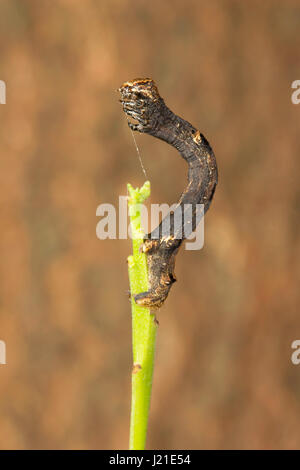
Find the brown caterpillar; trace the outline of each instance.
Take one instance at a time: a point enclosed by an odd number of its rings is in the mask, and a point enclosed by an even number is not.
[[[165,141],[177,149],[182,157],[186,160],[189,166],[188,173],[188,184],[181,196],[173,215],[168,214],[156,229],[144,237],[143,251],[147,254],[149,290],[138,294],[134,296],[136,303],[153,309],[161,307],[167,297],[172,284],[176,281],[174,273],[175,257],[184,239],[195,229],[200,220],[197,214],[197,205],[203,204],[204,214],[208,209],[214,194],[218,178],[217,166],[214,154],[206,138],[188,122],[173,113],[166,105],[159,93],[155,82],[149,78],[144,78],[125,82],[119,89],[124,112],[137,123],[128,122],[129,126],[132,130],[151,135]],[[182,215],[182,224],[180,237],[174,222],[176,214],[179,210]],[[185,206],[189,204],[192,210],[186,218]],[[166,223],[167,218],[172,222]]]

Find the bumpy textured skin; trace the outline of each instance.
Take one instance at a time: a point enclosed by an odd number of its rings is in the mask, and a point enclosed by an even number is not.
[[[195,216],[197,204],[203,204],[205,213],[208,209],[214,194],[218,178],[216,159],[208,142],[200,132],[188,122],[173,113],[166,105],[159,93],[155,82],[149,78],[143,78],[125,82],[119,89],[124,112],[137,123],[128,122],[130,128],[135,131],[149,134],[166,142],[176,148],[188,164],[188,185],[180,197],[177,207],[183,210],[184,204],[192,204],[192,215],[191,219],[183,218],[183,224],[191,224],[193,232],[199,222]],[[164,218],[159,227],[144,237],[143,251],[147,254],[149,290],[134,296],[136,303],[153,309],[161,307],[167,297],[172,284],[176,281],[174,273],[175,257],[185,237],[185,226],[182,227],[182,236],[176,238],[176,231],[172,223],[166,232]]]

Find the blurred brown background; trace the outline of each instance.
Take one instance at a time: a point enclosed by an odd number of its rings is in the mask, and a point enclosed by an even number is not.
[[[300,78],[299,57],[300,1],[160,1],[0,0],[0,77],[7,85],[7,105],[1,105],[1,154],[0,339],[7,343],[7,365],[0,366],[0,448],[42,449],[127,448],[130,399],[131,327],[126,258],[132,248],[129,240],[97,240],[96,235],[96,208],[102,202],[117,204],[119,195],[126,195],[126,182],[141,186],[144,180],[134,144],[115,91],[124,80],[147,76],[154,77],[169,107],[200,129],[212,144],[218,160],[219,184],[205,223],[205,245],[203,251],[181,251],[176,266],[178,281],[161,311],[148,442],[148,448],[186,449],[271,448],[299,448],[300,366],[291,364],[291,341],[300,338],[299,300],[300,107],[291,103],[291,82]],[[175,203],[184,187],[187,168],[174,149],[149,136],[136,136],[152,187],[151,203]]]

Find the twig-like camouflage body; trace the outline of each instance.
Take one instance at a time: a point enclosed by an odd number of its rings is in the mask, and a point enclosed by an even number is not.
[[[175,257],[187,233],[195,230],[199,219],[196,215],[197,205],[203,204],[204,214],[208,209],[214,194],[218,177],[216,160],[213,151],[205,137],[194,127],[188,122],[173,113],[166,105],[159,93],[155,83],[152,79],[144,78],[125,82],[119,90],[121,94],[121,102],[125,113],[136,121],[136,123],[129,122],[129,127],[134,131],[149,134],[166,142],[176,148],[188,164],[188,185],[180,197],[175,214],[177,209],[181,211],[182,219],[181,236],[178,235],[173,216],[170,224],[165,223],[165,218],[155,230],[145,236],[143,250],[147,256],[149,285],[149,290],[138,294],[134,296],[136,303],[153,309],[161,306],[167,298],[170,288],[176,280],[174,273]],[[191,205],[192,209],[191,216],[186,217],[184,212],[187,205]],[[170,214],[165,216],[170,220]]]

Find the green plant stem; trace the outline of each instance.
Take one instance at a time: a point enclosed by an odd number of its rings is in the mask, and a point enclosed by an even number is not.
[[[143,241],[143,233],[141,227],[141,205],[145,199],[149,197],[150,193],[150,184],[147,180],[142,188],[134,188],[128,183],[129,198],[128,202],[133,244],[133,255],[128,257],[128,263],[130,286],[132,305],[132,329],[133,351],[132,390],[130,427],[130,450],[144,450],[145,447],[151,395],[154,361],[156,332],[157,328],[154,316],[150,314],[150,310],[135,303],[133,296],[134,295],[148,290],[148,279],[146,255],[140,251],[140,247]]]

